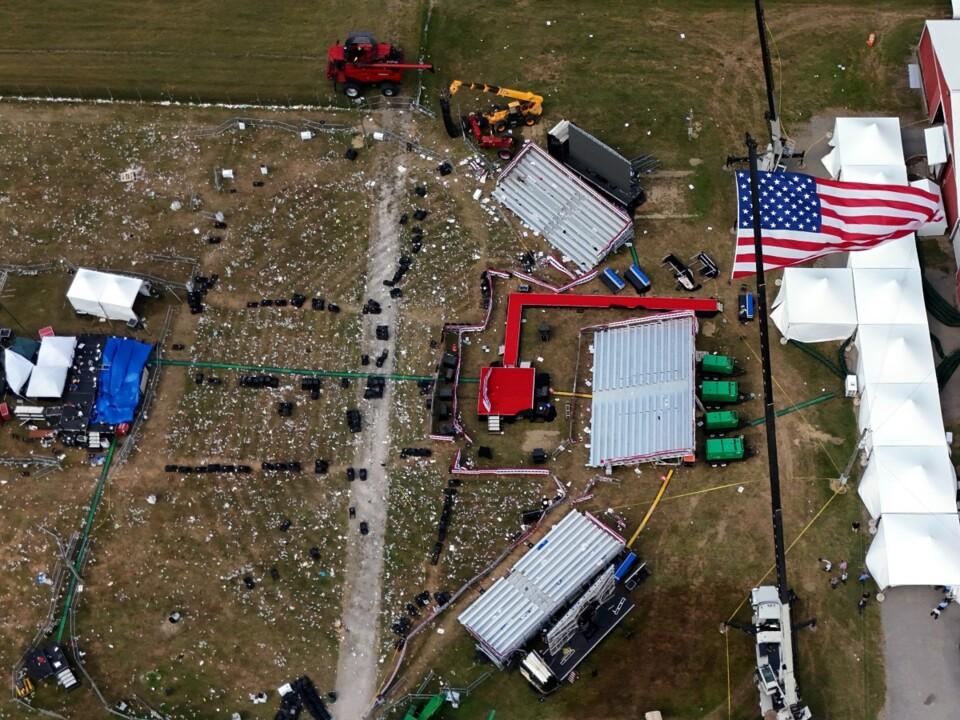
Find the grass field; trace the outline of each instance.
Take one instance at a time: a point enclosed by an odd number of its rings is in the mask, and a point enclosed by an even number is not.
[[[214,718],[242,706],[246,717],[272,717],[273,706],[249,706],[246,695],[309,671],[322,691],[333,689],[343,548],[348,543],[343,468],[352,452],[342,413],[359,391],[327,380],[319,401],[310,402],[292,377],[277,391],[234,391],[235,374],[224,370],[225,387],[196,386],[192,371],[168,368],[138,454],[112,478],[94,530],[93,556],[77,619],[91,671],[111,700],[137,695],[179,718]],[[341,159],[354,134],[321,135],[308,143],[282,130],[231,131],[212,138],[197,134],[231,116],[216,110],[7,104],[0,124],[0,248],[7,263],[66,258],[76,264],[135,269],[183,282],[188,267],[157,261],[155,252],[188,256],[221,278],[200,318],[178,313],[169,341],[187,345],[169,357],[331,369],[359,369],[360,317],[378,146],[362,146],[356,164]],[[427,77],[427,101],[453,77],[541,91],[546,99],[542,131],[562,116],[574,120],[626,154],[654,153],[667,171],[649,178],[651,202],[638,213],[637,250],[658,291],[669,295],[672,281],[656,260],[670,250],[687,256],[705,247],[726,264],[732,202],[723,157],[739,153],[744,130],[764,136],[759,62],[751,7],[732,0],[579,3],[493,2],[468,6],[435,1],[425,47],[440,73]],[[638,545],[655,575],[637,592],[638,608],[585,666],[579,685],[540,704],[517,675],[496,675],[446,718],[499,716],[538,718],[627,717],[654,707],[681,718],[755,717],[750,638],[717,632],[772,561],[763,452],[740,467],[682,470]],[[417,52],[426,2],[264,5],[247,1],[134,7],[98,0],[84,5],[47,3],[42,14],[23,2],[0,10],[0,93],[226,101],[324,103],[335,100],[323,75],[324,47],[349,29],[364,26]],[[825,554],[859,569],[865,548],[848,525],[863,514],[854,492],[833,497],[829,486],[853,448],[853,416],[844,400],[835,400],[783,418],[779,425],[788,542],[830,503],[790,552],[791,581],[801,598],[798,615],[819,617],[818,631],[801,635],[801,686],[816,715],[873,720],[884,700],[878,608],[858,617],[854,584],[830,591],[815,558]],[[816,148],[805,126],[813,115],[871,111],[919,116],[919,98],[905,91],[904,60],[924,18],[943,13],[932,2],[770,2],[767,6],[785,129]],[[396,450],[424,443],[423,398],[412,383],[396,386],[388,470],[392,484],[382,620],[386,628],[420,589],[452,590],[501,551],[517,527],[517,514],[554,491],[553,481],[465,479],[439,566],[428,565],[452,448],[437,447],[431,460],[402,460]],[[486,213],[470,196],[479,185],[465,169],[440,179],[427,162],[407,154],[408,184],[425,183],[424,247],[405,281],[396,370],[430,375],[443,322],[479,320],[479,272],[489,264],[515,267],[518,252],[546,247]],[[80,524],[97,472],[76,456],[66,476],[37,481],[10,475],[0,514],[0,542],[9,551],[0,605],[15,610],[0,628],[0,665],[10,668],[48,601],[31,579],[54,562],[44,525],[66,535]],[[487,668],[474,665],[472,644],[454,620],[462,604],[416,642],[404,686],[414,685],[432,667],[449,684],[463,687]],[[529,315],[521,353],[554,375],[557,388],[571,384],[578,329],[601,316]],[[81,328],[60,297],[68,276],[61,272],[12,280],[2,300],[31,332],[53,317],[62,332]],[[160,473],[165,459],[258,461],[329,457],[330,476],[179,477]],[[621,470],[581,508],[635,527],[657,489],[658,469]],[[822,367],[792,347],[773,347],[779,405],[806,399],[838,384]],[[476,389],[466,385],[464,421],[504,464],[526,462],[531,446],[553,446],[570,432],[565,422],[488,437],[470,410]],[[730,351],[748,364],[747,388],[760,391],[755,329],[720,317],[703,325],[700,349]],[[586,482],[582,402],[572,429],[578,443],[550,466],[574,495]],[[503,306],[466,349],[464,374],[473,377],[502,341]],[[342,314],[246,307],[247,301],[295,293],[336,301]],[[101,711],[89,693],[65,698],[45,689],[39,703],[88,718]],[[463,147],[447,141],[438,123],[417,118],[417,139],[459,160]],[[227,216],[222,245],[205,244],[215,210]],[[734,308],[736,288],[720,280],[704,288]],[[353,113],[324,116],[331,122],[372,127],[376,119]],[[212,181],[215,168],[234,168],[238,180],[218,192]],[[532,337],[541,317],[556,328],[549,347]],[[147,178],[129,186],[118,182],[119,172],[139,164]],[[279,399],[297,401],[292,420],[275,416]],[[457,97],[463,111],[481,102],[464,91]],[[178,627],[165,622],[175,608],[186,615]],[[238,580],[247,572],[259,582],[250,592]],[[384,669],[393,636],[381,634]],[[754,428],[747,440],[762,448],[762,430]],[[881,39],[871,51],[863,43],[871,30]],[[24,450],[4,435],[2,451]],[[314,545],[322,551],[316,564],[304,553]],[[762,414],[756,400],[744,412]]]

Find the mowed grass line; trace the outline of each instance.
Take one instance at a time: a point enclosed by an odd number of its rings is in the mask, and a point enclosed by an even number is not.
[[[141,99],[168,99],[236,102],[325,103],[336,98],[325,76],[325,48],[354,29],[372,30],[378,39],[400,43],[411,57],[416,56],[419,28],[415,2],[408,2],[410,12],[387,13],[383,2],[363,0],[346,4],[326,0],[310,3],[260,3],[255,0],[146,3],[128,3],[117,0],[95,0],[85,3],[53,0],[40,7],[28,2],[7,3],[0,11],[0,93]]]

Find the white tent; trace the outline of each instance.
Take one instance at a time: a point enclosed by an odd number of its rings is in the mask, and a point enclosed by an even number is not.
[[[144,281],[132,277],[113,275],[105,285],[100,298],[100,304],[109,320],[137,320],[137,315],[133,311],[133,307]]]
[[[898,166],[876,165],[843,165],[839,179],[845,182],[856,182],[873,184],[908,185],[908,176],[902,158]]]
[[[63,366],[58,367],[48,366],[46,367],[36,367],[32,372],[25,395],[30,398],[60,398],[63,394],[67,378],[68,368]]]
[[[863,325],[858,328],[855,344],[858,352],[857,371],[858,384],[861,389],[872,383],[937,383],[935,367],[928,328],[922,325]]]
[[[70,367],[73,362],[74,354],[77,343],[76,337],[68,336],[50,336],[41,338],[41,345],[38,353],[36,365],[46,367]]]
[[[914,268],[919,267],[919,263],[915,237],[912,235],[907,237],[889,241],[871,249],[847,253],[847,267],[855,269],[891,269]]]
[[[859,494],[872,517],[877,518],[891,513],[940,514],[956,512],[957,478],[945,446],[905,447],[874,447],[858,487]]]
[[[860,431],[869,430],[869,442],[873,447],[886,446],[945,446],[945,435],[940,406],[937,383],[914,384],[910,383],[875,383],[867,386],[863,392],[859,409],[858,426]]]
[[[880,588],[909,585],[927,586],[960,584],[960,520],[955,512],[947,514],[907,514],[885,513],[880,521],[878,531],[867,553],[866,566]]]
[[[814,342],[844,339],[852,335],[857,326],[856,304],[851,270],[844,268],[785,268],[780,290],[773,304],[770,316],[784,338],[805,342]]]
[[[67,297],[74,309],[81,312],[112,320],[136,320],[137,316],[132,309],[143,284],[142,280],[131,277],[106,273],[79,268],[67,293]]]
[[[915,324],[927,326],[927,317],[924,303],[921,274],[918,268],[889,269],[857,269],[853,271],[856,303],[856,313],[860,325],[871,324],[891,325],[896,324]]]
[[[101,273],[83,268],[79,268],[75,274],[74,278],[67,292],[67,298],[75,310],[79,312],[102,317],[102,310],[99,303],[101,281],[100,280]]]
[[[896,168],[904,167],[904,158],[899,119],[894,117],[850,117],[836,119],[832,138],[829,143],[839,151],[840,171],[840,180],[846,180],[847,169],[856,166],[885,166],[893,168],[892,172],[897,173]]]
[[[4,362],[6,381],[12,391],[16,394],[20,394],[23,387],[29,379],[32,371],[34,370],[34,364],[9,348],[4,350]]]

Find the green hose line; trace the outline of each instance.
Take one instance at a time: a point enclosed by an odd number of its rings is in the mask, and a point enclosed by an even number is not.
[[[377,377],[397,381],[434,381],[436,376],[416,375],[388,374],[347,371],[333,371],[299,368],[275,367],[221,362],[163,359],[149,361],[153,365],[177,367],[188,367],[206,369],[216,369],[246,372],[256,372],[316,377],[345,378],[352,378],[365,379],[371,377]],[[460,383],[475,383],[479,382],[478,378],[461,378]]]
[[[101,473],[89,506],[77,552],[73,565],[73,570],[63,604],[60,621],[55,637],[55,642],[60,645],[64,634],[75,595],[79,576],[82,569],[89,544],[89,540],[95,514],[101,501],[111,465],[116,444],[116,438],[114,438],[107,453]]]
[[[636,248],[632,242],[629,247],[633,262],[638,267],[640,267],[639,257]]]
[[[937,336],[930,332],[930,337],[932,346],[937,355],[942,360],[946,358],[946,354],[944,349],[942,343]]]
[[[791,339],[788,343],[798,348],[814,359],[819,362],[840,378],[844,379],[847,373],[816,350],[808,345]]]
[[[952,327],[956,327],[960,326],[960,312],[953,306],[951,302],[942,297],[926,277],[923,277],[923,293],[927,311],[937,320],[944,325]]]
[[[960,349],[945,357],[936,367],[936,373],[939,387],[942,391],[954,373],[960,365]]]
[[[776,411],[775,415],[779,417],[809,407],[828,401],[839,396],[837,392],[829,392],[821,395]],[[755,427],[765,423],[765,418],[761,417],[748,422],[748,426]]]
[[[846,361],[846,351],[848,347],[853,341],[853,336],[851,336],[840,345],[838,353],[838,364],[839,368],[843,374],[842,377],[845,377],[850,374]]]

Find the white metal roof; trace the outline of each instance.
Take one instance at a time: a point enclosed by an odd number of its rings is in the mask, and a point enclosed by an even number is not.
[[[588,513],[570,511],[536,546],[525,554],[504,577],[499,579],[458,617],[459,622],[490,652],[504,661],[540,630],[553,614],[572,599],[574,595],[615,557],[624,545],[623,540]]]
[[[928,32],[945,80],[948,87],[942,89],[945,92],[960,90],[960,24],[952,20],[926,20],[926,27]]]
[[[627,214],[606,200],[536,144],[528,143],[501,173],[492,195],[520,218],[525,225],[543,236],[552,245],[585,272],[591,270],[610,252],[633,235],[633,222]]]
[[[644,462],[693,454],[695,444],[695,423],[694,416],[696,319],[691,311],[647,318],[596,331],[593,338],[592,413],[589,467]]]

